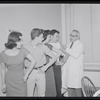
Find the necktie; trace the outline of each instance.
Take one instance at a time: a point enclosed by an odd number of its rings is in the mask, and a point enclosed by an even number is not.
[[[72,45],[71,43],[70,48],[72,48],[74,42],[72,42]]]

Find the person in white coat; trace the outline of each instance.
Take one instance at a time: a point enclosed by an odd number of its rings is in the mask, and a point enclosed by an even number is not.
[[[80,97],[82,96],[81,83],[81,79],[83,76],[83,52],[84,54],[83,49],[83,45],[81,41],[80,40],[80,32],[77,30],[73,30],[71,34],[70,35],[70,42],[66,49],[66,50],[67,53],[65,54],[69,55],[68,59],[67,60],[62,68],[62,88],[66,88],[68,91],[68,96],[71,97]]]

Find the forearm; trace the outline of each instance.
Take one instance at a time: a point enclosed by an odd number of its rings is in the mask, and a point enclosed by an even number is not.
[[[53,64],[55,63],[53,62],[57,62],[56,61],[61,54],[60,51],[56,56],[52,58],[50,62],[45,66],[43,66],[42,70],[45,71]]]
[[[42,68],[41,67],[42,71],[46,71],[56,60],[57,59],[53,59],[46,65],[42,67],[44,68]]]
[[[5,84],[5,75],[6,71],[4,69],[2,72],[2,77],[1,75],[2,79],[1,77],[2,81],[2,84]]]
[[[66,50],[65,50],[61,48],[60,50],[65,54],[66,54]]]
[[[1,77],[2,85],[5,84],[5,79],[6,69],[4,64],[1,64]]]
[[[34,67],[36,63],[34,64],[32,63],[25,74],[26,75],[28,76],[30,74]]]
[[[66,62],[69,57],[69,54],[67,52],[64,58],[64,64]]]

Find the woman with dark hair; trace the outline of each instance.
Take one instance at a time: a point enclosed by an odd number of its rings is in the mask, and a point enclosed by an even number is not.
[[[56,91],[54,77],[53,68],[51,67],[49,67],[45,73],[47,74],[45,74],[46,78],[46,97],[55,97],[56,95]],[[43,37],[44,40],[42,41],[44,45],[46,45],[51,51],[53,47],[53,46],[49,44],[50,38],[51,40],[50,30],[44,30]],[[44,55],[46,56],[46,63],[49,63],[50,57],[48,55]]]
[[[46,71],[46,94],[47,98],[49,96],[56,96],[56,89],[54,75],[53,68],[52,67],[54,66],[50,66]],[[57,54],[58,55],[59,55],[59,51],[60,53],[61,51],[57,49],[53,46],[50,44],[49,43],[51,39],[51,35],[50,32],[52,31],[48,30],[44,30],[43,37],[44,40],[42,41],[44,45],[45,45],[52,51],[56,52]],[[47,54],[46,56],[46,63],[49,63],[50,59],[50,58]],[[58,56],[58,57],[59,57],[60,56]]]
[[[23,43],[22,38],[22,34],[19,32],[13,31],[9,34],[8,38],[8,42],[6,43],[5,44],[6,49],[5,50],[1,52],[0,57],[0,59],[2,59],[0,63],[1,63],[2,71],[1,75],[2,81],[2,91],[7,93],[7,96],[27,96],[27,91],[26,82],[24,80],[26,76],[27,78],[28,74],[27,75],[28,71],[25,75],[24,72],[24,62],[25,58],[29,59],[31,62],[30,69],[30,71],[35,64],[35,61],[30,54],[26,49],[22,47]]]

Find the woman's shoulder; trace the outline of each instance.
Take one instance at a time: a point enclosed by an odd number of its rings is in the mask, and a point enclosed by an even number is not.
[[[5,61],[6,57],[5,52],[5,50],[3,50],[2,52],[1,50],[0,57],[0,63],[6,62]]]
[[[48,47],[44,44],[38,45],[42,48],[46,48]]]
[[[43,44],[42,47],[44,52],[50,51],[50,48],[47,46]]]
[[[3,50],[2,52],[1,50],[0,56],[4,56],[5,55],[5,51],[7,50]]]
[[[26,51],[27,50],[26,47],[23,46],[21,49],[21,51]]]
[[[22,53],[27,54],[30,52],[24,47],[21,48]]]

